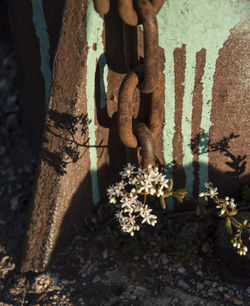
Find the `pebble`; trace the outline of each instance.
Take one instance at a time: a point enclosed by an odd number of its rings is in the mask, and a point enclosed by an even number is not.
[[[187,271],[186,270],[184,267],[180,267],[177,269],[178,273],[183,274]]]
[[[147,289],[141,286],[135,286],[135,288],[133,290],[133,294],[139,297],[144,297],[146,293],[147,290],[145,290]]]
[[[12,95],[8,97],[6,103],[5,107],[4,108],[5,112],[14,112],[18,111],[18,106],[16,104],[17,97],[14,95]]]
[[[189,287],[189,286],[184,280],[180,279],[177,283],[178,286],[184,288],[184,289],[188,289]]]
[[[203,272],[200,270],[196,272],[196,274],[202,277],[203,276]]]
[[[16,196],[12,198],[11,197],[10,205],[12,210],[15,211],[18,207],[19,202],[18,204],[19,200],[18,202],[19,199],[19,196],[18,195]]]
[[[250,296],[250,285],[249,287],[247,287],[246,291]]]
[[[229,294],[225,293],[224,296],[225,299],[230,299],[231,297]]]
[[[219,292],[222,292],[226,289],[224,287],[220,286],[218,289]]]
[[[4,146],[0,146],[0,156],[4,156],[4,155],[6,152],[6,148]]]
[[[170,263],[169,262],[169,260],[166,254],[162,254],[160,257],[160,259],[163,265]]]
[[[6,121],[6,125],[7,129],[11,129],[15,128],[18,124],[18,120],[17,115],[13,113],[13,114],[8,115]]]
[[[95,276],[92,281],[94,283],[99,282],[101,279],[99,275],[95,275]]]
[[[1,80],[0,81],[0,92],[5,93],[9,93],[11,88],[11,83],[6,80],[7,79],[3,79]]]
[[[103,259],[106,259],[108,256],[108,250],[105,248],[102,253]]]
[[[198,290],[202,290],[204,288],[204,284],[203,283],[199,283],[199,281],[196,285],[196,287]]]

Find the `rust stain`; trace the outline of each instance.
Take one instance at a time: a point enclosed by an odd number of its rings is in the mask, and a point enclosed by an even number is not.
[[[184,86],[183,84],[185,80],[185,72],[186,62],[185,49],[185,45],[183,45],[182,48],[176,48],[173,53],[174,57],[175,86],[175,131],[173,139],[173,153],[174,159],[173,178],[176,183],[175,188],[180,188],[185,186],[185,173],[182,167],[183,153],[182,148],[182,144],[183,138],[181,130],[182,115],[182,111],[184,92]]]

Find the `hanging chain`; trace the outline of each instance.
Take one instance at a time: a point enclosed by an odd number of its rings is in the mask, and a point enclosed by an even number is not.
[[[142,154],[137,157],[144,168],[154,164],[155,155],[154,152],[154,141],[161,131],[163,123],[164,102],[162,96],[164,89],[164,79],[163,72],[159,70],[158,59],[158,29],[156,15],[162,7],[164,0],[138,0],[133,2],[133,0],[117,0],[119,15],[123,22],[124,55],[129,72],[124,79],[119,90],[118,109],[118,130],[121,140],[126,147],[131,148],[136,148]],[[145,96],[149,95],[150,105],[150,111],[147,125],[143,122],[133,118],[133,97],[137,87]],[[144,52],[144,57],[142,65],[139,61],[137,49],[137,28],[138,24],[143,24]],[[109,0],[94,0],[95,9],[101,15],[105,15],[109,10],[110,3]]]

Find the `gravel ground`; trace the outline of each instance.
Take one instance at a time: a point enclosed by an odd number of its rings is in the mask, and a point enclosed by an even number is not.
[[[56,257],[52,266],[44,273],[29,273],[23,274],[19,272],[19,264],[23,240],[27,223],[28,205],[32,190],[35,172],[35,162],[29,149],[21,128],[21,123],[18,116],[19,104],[18,84],[16,78],[16,63],[11,42],[0,41],[0,206],[0,305],[85,305],[89,306],[106,305],[149,305],[250,305],[250,284],[240,285],[236,279],[222,279],[218,270],[214,254],[213,231],[213,220],[210,225],[191,214],[179,216],[173,215],[167,218],[166,213],[159,212],[159,222],[155,230],[146,228],[132,238],[120,232],[113,218],[113,213],[108,205],[103,204],[94,213],[91,218],[83,220],[83,231]]]

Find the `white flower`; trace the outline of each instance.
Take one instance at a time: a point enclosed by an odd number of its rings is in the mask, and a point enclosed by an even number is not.
[[[146,222],[150,225],[154,226],[157,222],[157,216],[153,215],[146,215],[142,221],[142,223],[145,223]]]
[[[130,164],[129,162],[125,168],[124,166],[123,172],[122,170],[119,174],[124,178],[129,178],[135,173],[134,168],[135,170],[135,166]]]
[[[214,196],[218,195],[217,188],[213,188],[211,187],[209,188],[209,192],[210,198],[216,197]]]
[[[114,197],[110,197],[109,200],[109,202],[115,204],[116,202],[116,197],[112,196]]]
[[[204,184],[207,189],[208,189],[212,186],[211,182],[207,183]]]
[[[155,225],[157,222],[157,217],[153,215],[151,216],[153,216],[150,222],[150,225],[155,226]],[[156,218],[153,218],[154,217]]]
[[[226,210],[223,208],[222,208],[219,213],[219,216],[223,216],[225,214]]]
[[[162,189],[158,189],[156,195],[158,197],[165,195],[164,194],[163,190]]]
[[[108,196],[115,196],[116,194],[114,190],[114,187],[116,186],[112,185],[108,188],[107,187],[107,192]]]
[[[126,185],[127,185],[123,180],[117,183],[116,184],[113,188],[114,191],[116,196],[118,197],[123,195],[123,191]]]
[[[141,181],[141,186],[138,190],[138,194],[139,193],[146,191],[144,192],[149,193],[149,190],[153,187],[152,184],[146,181]]]

